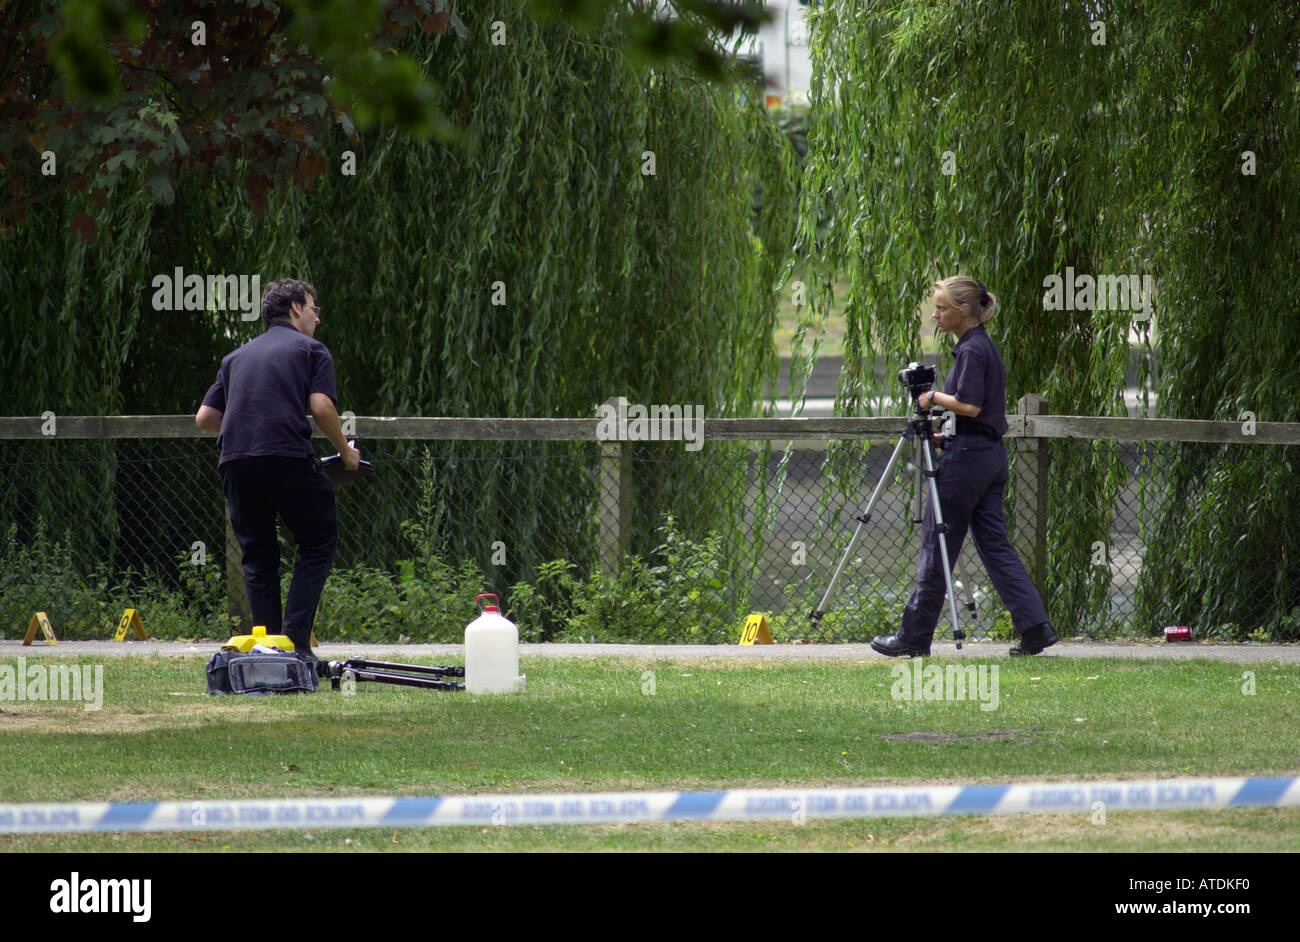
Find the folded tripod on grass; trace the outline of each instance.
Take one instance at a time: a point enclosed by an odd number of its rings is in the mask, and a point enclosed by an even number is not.
[[[457,691],[466,689],[464,683],[445,678],[465,678],[465,668],[460,666],[426,666],[356,659],[341,661],[320,661],[318,665],[319,676],[330,680],[332,690],[340,690],[343,684],[351,685],[360,682],[374,682],[436,690]]]

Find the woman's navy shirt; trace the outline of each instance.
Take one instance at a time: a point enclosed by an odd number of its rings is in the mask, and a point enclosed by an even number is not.
[[[963,403],[980,406],[980,414],[974,418],[957,417],[957,434],[972,433],[1000,439],[1008,430],[1005,408],[1006,384],[1004,365],[999,351],[981,325],[968,330],[959,340],[953,350],[954,364],[946,379],[944,391]]]

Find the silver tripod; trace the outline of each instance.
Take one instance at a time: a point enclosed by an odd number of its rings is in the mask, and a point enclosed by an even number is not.
[[[919,482],[923,476],[927,479],[942,560],[956,646],[960,651],[965,634],[958,617],[957,596],[954,590],[954,564],[950,561],[945,536],[949,526],[944,523],[940,505],[933,459],[933,419],[944,413],[939,408],[927,413],[918,406],[919,395],[926,389],[914,390],[915,418],[909,421],[906,429],[900,438],[863,512],[853,518],[858,522],[851,539],[817,608],[809,616],[814,630],[819,629],[819,623],[826,613],[837,584],[853,552],[864,526],[870,522],[873,510],[906,445],[912,445],[912,459],[915,470],[913,524],[922,524],[922,489]],[[963,600],[972,620],[978,618],[973,593],[969,593]]]

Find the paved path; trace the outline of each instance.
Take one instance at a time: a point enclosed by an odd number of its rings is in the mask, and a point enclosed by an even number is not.
[[[695,645],[573,644],[520,644],[521,657],[623,657],[666,660],[692,660],[712,658],[815,661],[883,658],[864,644]],[[1205,659],[1226,662],[1252,663],[1267,662],[1300,663],[1300,645],[1184,643],[1125,641],[1102,642],[1066,641],[1054,646],[1038,658],[1058,657],[1169,660]],[[24,648],[19,640],[0,640],[0,661],[17,657],[86,656],[171,656],[208,657],[219,648],[215,642],[191,643],[168,641],[61,641],[53,647],[40,643]],[[413,657],[463,657],[463,644],[342,644],[322,643],[315,652],[325,660],[363,657],[378,660],[401,660]],[[931,654],[936,657],[1001,658],[1008,656],[1009,642],[967,642],[959,652],[952,643],[935,643]]]

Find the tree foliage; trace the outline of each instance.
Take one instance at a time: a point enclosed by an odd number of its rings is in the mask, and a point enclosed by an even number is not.
[[[306,190],[327,170],[327,143],[336,124],[355,144],[357,128],[386,127],[443,143],[468,143],[443,106],[437,78],[401,48],[415,35],[453,35],[462,42],[481,42],[506,25],[501,17],[474,17],[479,31],[473,34],[449,0],[207,0],[183,4],[152,0],[14,0],[4,27],[0,80],[0,165],[9,177],[8,200],[0,203],[0,221],[23,217],[27,206],[70,187],[82,191],[91,186],[100,197],[138,167],[147,168],[146,184],[156,203],[171,204],[180,180],[213,174],[232,180],[236,160],[255,211],[262,213],[267,189],[287,175]],[[735,4],[706,0],[679,0],[665,7],[606,0],[552,4],[530,2],[527,7],[543,22],[568,20],[590,33],[616,20],[615,38],[637,63],[683,62],[709,78],[733,78],[738,71],[718,39],[754,27],[766,16],[756,2]],[[77,219],[76,230],[88,241],[96,236],[88,218]],[[56,175],[45,169],[49,153],[59,161]]]
[[[1294,218],[1300,186],[1299,18],[1292,7],[1234,0],[1204,8],[1165,0],[1136,5],[1106,2],[999,5],[966,0],[865,0],[820,6],[811,16],[814,84],[808,172],[801,226],[802,251],[820,263],[813,310],[827,312],[832,273],[847,277],[845,360],[839,409],[868,409],[876,356],[904,364],[919,348],[917,305],[934,279],[962,270],[982,280],[1000,297],[1000,312],[988,328],[1008,363],[1008,398],[1041,391],[1056,414],[1120,414],[1131,331],[1152,348],[1158,367],[1159,412],[1170,417],[1236,420],[1244,409],[1270,420],[1294,420],[1300,376],[1289,352],[1300,338],[1300,321],[1273,313],[1298,274]],[[1252,527],[1249,547],[1226,545],[1231,513],[1253,489],[1300,499],[1295,479],[1276,466],[1258,478],[1215,473],[1216,462],[1238,461],[1240,448],[1206,459],[1174,460],[1170,484],[1182,494],[1192,479],[1215,481],[1198,506],[1168,508],[1150,577],[1178,546],[1174,535],[1184,521],[1218,535],[1200,559],[1179,559],[1189,575],[1184,597],[1164,595],[1141,613],[1150,629],[1165,623],[1159,605],[1204,616],[1219,600],[1202,592],[1211,575],[1239,566],[1284,567],[1288,587],[1300,584],[1300,545],[1281,527]],[[1089,452],[1063,448],[1052,470],[1050,610],[1066,625],[1083,628],[1105,619],[1108,571],[1087,565],[1089,545],[1108,538],[1113,497],[1125,473],[1115,448],[1102,442]],[[1044,311],[1044,278],[1068,267],[1078,272],[1150,274],[1156,278],[1155,335],[1127,310]],[[1300,602],[1292,588],[1254,606],[1260,624],[1274,624]],[[820,238],[814,226],[820,212],[834,221]],[[1258,172],[1243,173],[1249,150]]]
[[[519,3],[461,12],[469,40],[455,31],[408,30],[395,48],[437,83],[433,105],[463,136],[457,143],[418,139],[395,127],[347,128],[332,119],[319,125],[322,171],[307,189],[290,164],[258,185],[262,156],[244,141],[175,183],[172,202],[157,202],[148,186],[155,162],[116,167],[116,180],[31,204],[0,246],[0,364],[15,381],[4,411],[15,413],[192,413],[225,353],[263,329],[229,310],[155,311],[150,283],[159,273],[259,273],[263,282],[292,275],[315,283],[325,312],[319,333],[335,355],[342,405],[360,415],[583,416],[612,395],[643,403],[699,403],[709,416],[752,414],[777,363],[772,343],[779,276],[793,234],[794,184],[789,144],[765,112],[759,86],[711,84],[687,61],[670,58],[647,70],[629,63],[616,15],[586,33],[562,22],[539,25]],[[457,558],[488,558],[492,539],[508,538],[510,567],[500,570],[500,589],[527,574],[527,565],[556,556],[588,563],[594,490],[588,451],[525,445],[429,446],[438,469],[434,504],[444,510],[443,548]],[[680,516],[701,533],[729,513],[731,497],[690,483],[704,463],[684,462],[643,491],[642,542],[651,541],[664,513],[689,505]],[[79,475],[78,492],[139,485],[111,479],[112,445],[54,479],[23,482],[47,496]],[[378,550],[397,545],[398,520],[378,512],[352,537]],[[58,501],[24,493],[13,500],[53,509]],[[98,238],[87,243],[73,223],[88,218]],[[103,553],[106,536],[77,541],[90,553]],[[387,452],[391,460],[417,460],[424,449]],[[495,21],[504,23],[505,45],[490,41]],[[280,154],[301,153],[285,131]],[[539,545],[551,533],[560,545]]]

